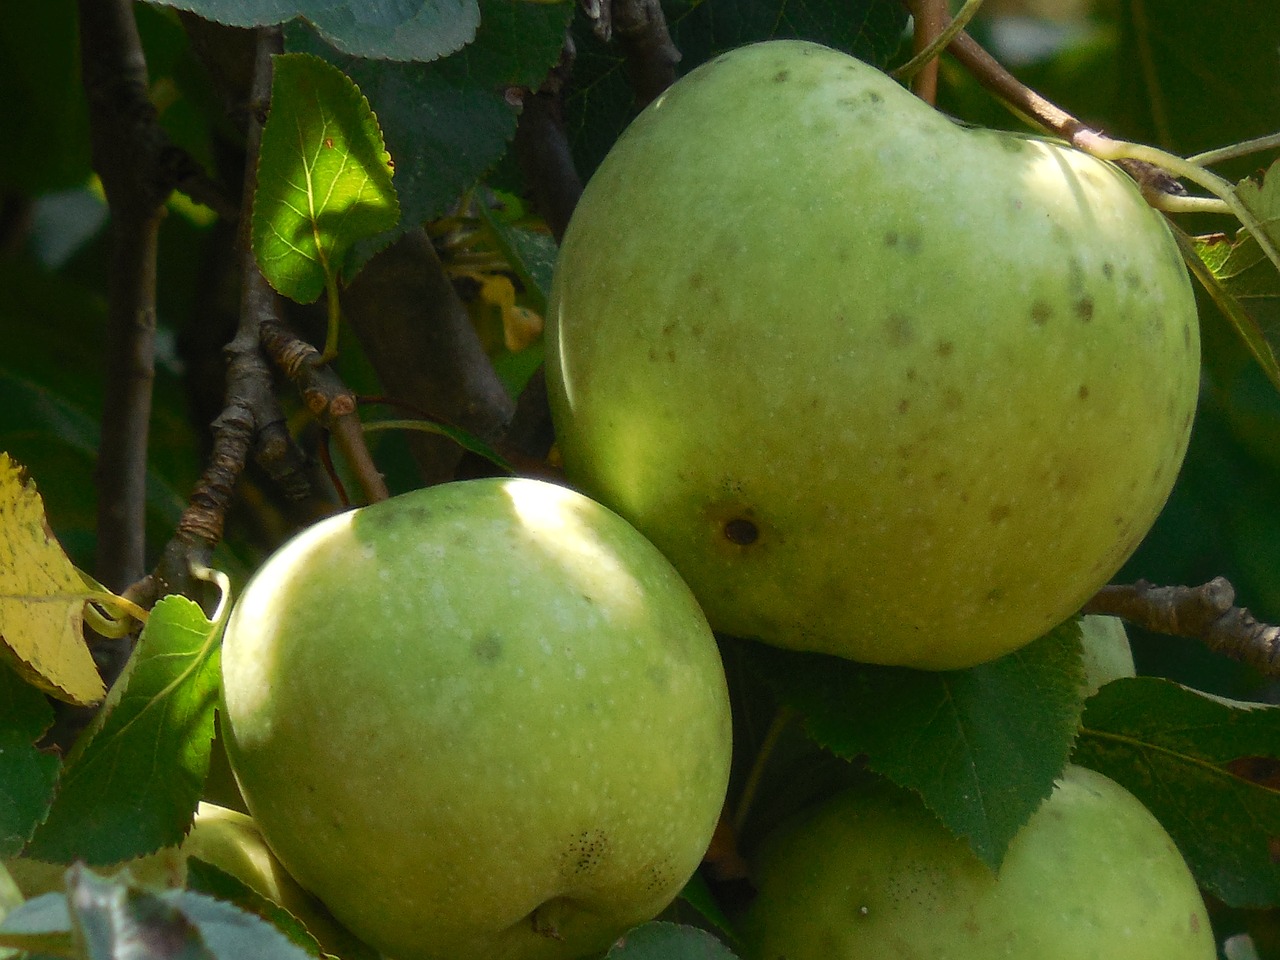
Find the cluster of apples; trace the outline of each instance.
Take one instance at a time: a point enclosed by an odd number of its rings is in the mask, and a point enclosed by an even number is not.
[[[290,872],[356,934],[395,960],[561,960],[592,955],[673,900],[703,857],[724,802],[731,755],[730,701],[713,631],[861,661],[921,669],[964,669],[1017,649],[1075,613],[1133,551],[1162,507],[1183,459],[1197,394],[1199,351],[1193,294],[1169,229],[1119,170],[1050,140],[959,127],[865,64],[818,45],[781,40],[742,48],[697,68],[646,109],[623,135],[588,184],[561,248],[549,312],[547,378],[565,471],[576,491],[530,479],[480,479],[422,490],[317,523],[268,560],[241,596],[225,635],[223,728],[229,760],[259,827]],[[889,787],[833,796],[750,851],[759,894],[740,919],[741,945],[751,960],[1017,956],[1211,959],[1213,936],[1192,877],[1158,822],[1114,782],[1071,767],[993,875],[911,795]]]

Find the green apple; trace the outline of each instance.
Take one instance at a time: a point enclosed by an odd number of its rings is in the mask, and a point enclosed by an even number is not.
[[[1074,614],[1135,549],[1165,502],[1184,455],[1197,396],[1199,341],[1193,291],[1170,230],[1121,170],[1055,141],[959,126],[872,68],[835,50],[797,40],[743,47],[702,65],[672,86],[631,124],[593,175],[574,213],[559,254],[549,308],[548,386],[563,464],[573,484],[628,518],[667,555],[695,592],[716,630],[873,663],[947,669],[980,663],[1018,648]]]
[[[285,868],[357,935],[395,960],[525,960],[579,957],[608,945],[623,930],[656,914],[675,897],[701,861],[724,801],[730,758],[730,715],[725,677],[713,634],[689,589],[659,552],[619,516],[568,488],[528,479],[483,479],[436,486],[327,519],[309,528],[272,556],[247,584],[229,620],[222,652],[225,748],[246,804]]]
[[[1123,620],[1116,617],[1099,615],[1085,615],[1080,621],[1085,681],[1084,689],[1086,698],[1095,693],[1104,685],[1116,679],[1135,676],[1136,670],[1131,648]]]
[[[1069,767],[1049,798],[1013,840],[997,877],[933,817],[916,795],[887,784],[844,792],[786,824],[764,841],[753,866],[758,893],[738,927],[748,960],[987,960],[998,957],[1041,960],[1212,960],[1217,956],[1213,932],[1196,883],[1166,831],[1138,800],[1110,779],[1084,768]]]

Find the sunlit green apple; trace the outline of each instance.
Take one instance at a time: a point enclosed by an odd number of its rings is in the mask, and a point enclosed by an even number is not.
[[[1138,800],[1114,782],[1086,768],[1069,767],[1051,795],[1012,842],[997,877],[977,858],[963,841],[950,835],[914,794],[886,784],[843,793],[783,826],[764,841],[753,866],[758,894],[737,926],[749,960],[990,960],[1212,960],[1217,956],[1212,929],[1195,881],[1164,828]]]
[[[725,795],[730,757],[730,719],[725,678],[714,638],[690,591],[657,549],[614,513],[564,487],[532,480],[485,479],[432,487],[321,521],[284,546],[251,578],[231,616],[223,646],[225,750],[258,827],[287,869],[350,929],[395,960],[525,960],[579,957],[608,945],[619,933],[662,910],[689,880],[708,844]]]
[[[1087,698],[1107,683],[1123,677],[1133,677],[1136,672],[1131,648],[1123,620],[1116,617],[1099,615],[1087,615],[1082,617],[1080,622],[1085,680],[1084,691]]]
[[[638,116],[597,169],[577,206],[559,255],[549,310],[548,387],[564,466],[572,482],[637,525],[683,573],[717,630],[869,662],[927,668],[962,668],[1014,650],[1074,614],[1135,549],[1163,505],[1183,459],[1197,396],[1199,342],[1193,292],[1170,230],[1120,169],[1051,140],[963,127],[921,102],[883,74],[837,51],[797,40],[742,47],[693,70]]]

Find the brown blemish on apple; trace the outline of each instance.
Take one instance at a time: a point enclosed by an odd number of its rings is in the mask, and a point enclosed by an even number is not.
[[[488,635],[476,641],[472,647],[472,653],[478,660],[491,663],[500,659],[503,652],[503,645],[501,639],[494,635]]]
[[[1088,399],[1090,393],[1088,385],[1081,385],[1078,390],[1077,394],[1079,399],[1083,401]]]
[[[1088,323],[1093,319],[1094,311],[1094,303],[1091,297],[1085,296],[1076,302],[1074,309],[1077,316],[1082,322]]]
[[[786,69],[781,69],[773,77],[774,81],[779,83],[787,81],[790,77],[790,71]]]
[[[1041,300],[1037,300],[1032,305],[1030,313],[1033,322],[1038,326],[1042,326],[1046,325],[1053,313],[1052,307],[1046,302]]]
[[[900,414],[906,414],[910,407],[910,399],[903,398],[898,402],[897,409]]]
[[[992,508],[989,513],[989,519],[992,524],[998,524],[1007,518],[1011,512],[1011,508],[1007,505],[1002,504]]]
[[[899,234],[893,230],[885,233],[883,240],[885,247],[895,247],[899,242]]]
[[[936,350],[937,355],[941,358],[945,358],[949,357],[954,353],[955,347],[954,341],[945,340],[938,343]]]
[[[759,540],[759,529],[753,521],[744,517],[733,517],[726,521],[723,527],[723,535],[729,542],[742,546],[750,546]]]
[[[892,347],[899,348],[910,345],[916,339],[912,319],[903,313],[893,313],[886,320],[884,325],[889,342]]]

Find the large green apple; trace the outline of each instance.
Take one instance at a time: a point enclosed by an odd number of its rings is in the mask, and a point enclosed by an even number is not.
[[[753,866],[758,894],[737,926],[749,960],[985,960],[1002,957],[1024,960],[1213,960],[1216,954],[1213,932],[1195,881],[1163,827],[1138,800],[1110,779],[1084,768],[1070,766],[1050,797],[1013,840],[997,877],[960,840],[950,835],[915,795],[886,784],[844,792],[788,823],[764,841]]]
[[[556,269],[549,312],[548,386],[563,461],[571,481],[636,524],[682,572],[717,630],[869,662],[927,668],[962,668],[1014,650],[1074,614],[1134,550],[1160,511],[1182,462],[1197,396],[1199,343],[1193,292],[1170,230],[1120,170],[1057,142],[959,126],[855,58],[809,42],[776,41],[739,48],[693,70],[636,118],[594,174],[569,224]]]
[[[723,802],[730,760],[730,719],[725,678],[714,638],[691,592],[658,550],[613,512],[566,488],[534,480],[483,479],[434,487],[321,521],[284,546],[251,578],[229,620],[223,650],[225,748],[247,805],[278,858],[352,931],[396,960],[515,960],[582,957],[664,908],[690,878],[707,846]]]

